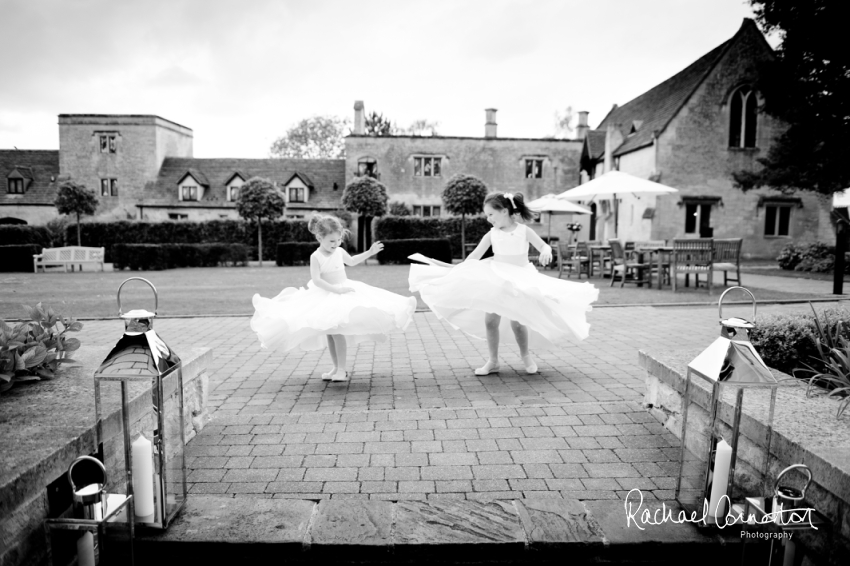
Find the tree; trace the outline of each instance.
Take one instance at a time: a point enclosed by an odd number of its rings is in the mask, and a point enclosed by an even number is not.
[[[553,137],[556,139],[567,139],[571,137],[574,130],[572,123],[574,114],[571,106],[568,106],[563,114],[558,111],[555,112],[554,119],[554,127],[555,133]]]
[[[395,124],[390,119],[386,118],[381,114],[373,111],[365,117],[365,134],[373,136],[389,136],[397,134],[399,130]]]
[[[426,119],[417,119],[407,128],[401,130],[401,133],[414,136],[439,136],[438,132],[439,122],[434,121],[430,121]]]
[[[270,156],[278,158],[333,159],[345,157],[344,137],[346,134],[346,130],[350,125],[350,121],[333,116],[315,116],[301,120],[298,124],[289,128],[284,136],[274,141],[270,149]]]
[[[59,189],[54,204],[60,214],[73,214],[76,216],[77,236],[77,245],[81,247],[81,237],[80,218],[84,215],[92,215],[96,212],[98,205],[98,200],[94,192],[86,189],[85,185],[76,183],[74,181],[68,180],[61,185]]]
[[[262,219],[274,220],[282,216],[285,210],[285,199],[270,180],[258,177],[253,177],[240,188],[236,207],[240,216],[247,221],[256,221],[258,229],[258,254],[260,267],[262,267],[263,250],[262,245]]]
[[[465,258],[465,215],[469,214],[473,215],[481,212],[488,190],[483,181],[474,176],[462,174],[456,174],[449,179],[442,194],[442,199],[448,212],[462,215],[462,258]]]
[[[397,216],[407,216],[411,215],[411,211],[409,206],[403,202],[398,201],[394,201],[389,203],[389,214]]]
[[[358,223],[358,247],[368,247],[370,238],[366,226],[366,217],[382,216],[386,214],[388,197],[385,186],[370,176],[360,176],[347,185],[343,193],[341,202],[345,210],[356,213],[360,216]]]
[[[783,121],[788,127],[772,144],[766,156],[757,160],[762,167],[756,171],[743,170],[733,173],[734,184],[744,191],[767,186],[789,194],[799,190],[828,195],[850,187],[850,170],[845,163],[850,151],[850,53],[842,40],[846,18],[841,16],[846,6],[840,0],[820,0],[809,2],[797,2],[789,0],[750,0],[757,22],[765,33],[778,32],[781,42],[775,53],[776,57],[760,66],[756,86],[764,101],[762,111]],[[846,217],[838,223],[835,277],[836,290],[841,286],[846,242],[845,231]]]

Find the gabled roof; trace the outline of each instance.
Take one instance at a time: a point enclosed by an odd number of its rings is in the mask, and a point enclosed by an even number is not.
[[[209,187],[210,184],[206,176],[202,172],[195,168],[189,168],[180,178],[177,184],[182,183],[186,177],[191,175],[197,182],[205,187]]]
[[[292,207],[310,209],[315,208],[330,209],[339,207],[345,181],[345,159],[286,159],[188,158],[167,157],[162,164],[156,183],[145,188],[145,198],[140,204],[155,204],[179,203],[176,187],[188,171],[195,170],[209,183],[202,199],[197,205],[208,205],[219,202],[224,206],[233,206],[232,202],[227,202],[226,185],[238,171],[246,180],[256,176],[269,179],[281,188],[297,174],[303,182],[311,187],[310,202]]]
[[[586,137],[589,156],[590,158],[595,159],[604,157],[606,130],[589,130]]]
[[[742,33],[755,33],[765,40],[752,19],[744,19],[743,24],[733,37],[709,52],[680,72],[624,105],[613,108],[596,129],[605,132],[609,124],[619,129],[625,139],[623,143],[615,149],[614,155],[621,155],[651,144],[654,133],[661,133],[676,115],[723,56],[731,45]],[[633,125],[637,125],[637,131],[629,136]]]
[[[8,173],[7,178],[21,178],[26,179],[32,181],[34,174],[31,167],[27,166],[16,166],[13,170]]]
[[[243,181],[247,181],[250,177],[242,171],[234,171],[230,176],[225,179],[225,185],[229,185],[235,177],[239,176]]]
[[[314,188],[314,184],[310,178],[305,174],[301,172],[295,171],[283,184],[283,186],[287,186],[295,178],[300,179],[303,184],[311,189]]]
[[[59,150],[0,150],[0,203],[19,204],[53,204],[60,183],[58,179],[59,173]],[[23,195],[12,195],[7,192],[7,178],[16,170],[20,176],[28,180],[26,191]]]

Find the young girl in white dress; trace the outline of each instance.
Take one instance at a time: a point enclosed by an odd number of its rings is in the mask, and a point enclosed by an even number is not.
[[[526,372],[532,375],[539,370],[529,351],[529,347],[552,349],[563,348],[571,338],[584,339],[590,334],[586,316],[599,292],[592,284],[566,281],[540,274],[528,260],[529,243],[540,251],[540,263],[546,266],[552,259],[552,249],[532,230],[516,220],[530,220],[532,216],[520,193],[492,193],[486,197],[483,208],[487,219],[493,226],[465,261],[455,266],[423,257],[430,265],[412,264],[409,279],[411,292],[419,291],[422,298],[436,316],[473,337],[488,339],[489,360],[474,372],[477,376],[500,371],[498,352],[500,342],[509,343],[509,334],[515,337]],[[495,257],[484,260],[480,259],[491,245]]]
[[[271,299],[255,294],[252,301],[256,311],[249,326],[256,332],[263,347],[290,351],[298,347],[304,350],[321,350],[327,342],[334,368],[321,375],[324,381],[347,381],[347,346],[368,340],[379,342],[385,341],[388,333],[405,330],[412,320],[416,305],[415,297],[406,297],[347,278],[344,265],[354,266],[383,250],[383,244],[377,242],[366,252],[351,257],[340,245],[348,233],[336,217],[314,214],[308,225],[310,232],[316,235],[320,247],[311,255],[311,278],[306,289],[290,287]]]

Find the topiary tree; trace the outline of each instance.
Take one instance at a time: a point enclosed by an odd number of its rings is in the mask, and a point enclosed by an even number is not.
[[[76,216],[77,236],[77,245],[81,247],[81,239],[80,218],[84,215],[92,215],[96,212],[98,205],[98,200],[94,192],[86,189],[85,185],[76,183],[74,181],[68,180],[61,185],[58,191],[54,204],[61,214],[73,214]]]
[[[385,186],[370,176],[360,176],[346,186],[342,198],[342,204],[344,209],[359,215],[358,228],[358,245],[363,244],[368,247],[370,238],[366,229],[366,217],[382,216],[386,214],[388,197]]]
[[[411,209],[403,202],[398,201],[394,201],[389,203],[389,214],[396,216],[407,216],[411,215]]]
[[[283,215],[285,210],[285,199],[269,179],[253,177],[242,186],[239,191],[239,196],[236,202],[236,207],[240,216],[247,221],[256,221],[258,228],[258,254],[260,267],[262,267],[262,219],[274,220]]]
[[[461,229],[461,242],[462,252],[461,256],[465,259],[465,214],[475,215],[481,212],[488,190],[483,181],[476,177],[464,174],[456,174],[447,181],[442,197],[446,210],[453,214],[458,214],[462,216]]]

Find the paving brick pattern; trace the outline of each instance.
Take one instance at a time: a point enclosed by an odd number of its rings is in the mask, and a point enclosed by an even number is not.
[[[158,320],[154,327],[175,351],[206,345],[214,351],[215,367],[211,367],[213,420],[188,446],[190,492],[242,497],[391,499],[561,497],[588,500],[622,498],[631,488],[640,488],[648,498],[669,499],[673,497],[677,440],[640,407],[644,376],[637,364],[637,351],[663,343],[689,349],[707,345],[718,335],[717,308],[701,307],[676,308],[628,307],[597,309],[590,314],[591,336],[585,342],[568,344],[558,352],[535,352],[541,372],[533,377],[523,373],[516,346],[502,349],[502,373],[481,378],[471,373],[486,357],[486,344],[460,335],[428,313],[416,314],[409,331],[381,344],[365,344],[353,351],[353,379],[345,384],[322,382],[318,375],[330,366],[327,351],[287,354],[261,350],[244,317]],[[87,322],[80,338],[89,343],[114,343],[122,333],[121,321]],[[761,306],[759,314],[807,311],[808,305]],[[750,307],[733,307],[723,314],[750,317]]]

